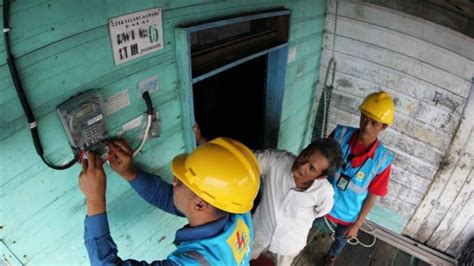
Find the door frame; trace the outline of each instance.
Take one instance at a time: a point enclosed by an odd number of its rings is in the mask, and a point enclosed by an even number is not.
[[[290,10],[279,10],[225,19],[187,27],[179,27],[175,29],[176,47],[176,52],[178,72],[179,88],[178,87],[181,104],[182,116],[183,134],[186,152],[190,152],[196,147],[196,143],[192,128],[195,122],[193,95],[193,84],[220,73],[231,68],[261,56],[267,56],[266,65],[267,65],[265,81],[264,141],[264,148],[277,147],[279,134],[281,113],[286,70],[288,53],[288,42],[252,54],[212,70],[192,79],[191,48],[190,35],[194,32],[252,20],[292,14]]]

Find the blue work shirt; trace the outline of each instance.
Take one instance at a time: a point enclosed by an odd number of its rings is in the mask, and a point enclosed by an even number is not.
[[[110,234],[108,222],[106,213],[85,217],[85,234],[84,238],[90,261],[92,265],[163,265],[214,264],[218,262],[238,262],[234,264],[248,265],[248,259],[253,237],[253,229],[249,213],[242,215],[233,214],[225,216],[213,222],[196,227],[185,226],[176,232],[174,244],[177,245],[177,250],[170,254],[166,260],[149,263],[143,261],[129,260],[123,260],[117,256],[118,250]],[[185,216],[173,204],[173,187],[157,176],[143,172],[139,172],[134,180],[130,182],[133,189],[149,203],[169,213],[183,217]],[[240,256],[238,248],[227,248],[223,243],[242,248]]]

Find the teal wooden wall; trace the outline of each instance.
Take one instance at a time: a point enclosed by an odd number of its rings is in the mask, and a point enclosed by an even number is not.
[[[170,160],[184,149],[183,128],[176,58],[180,51],[175,49],[175,28],[180,24],[282,6],[292,10],[289,49],[297,54],[294,60],[288,63],[282,113],[279,147],[297,152],[309,141],[312,101],[318,78],[326,2],[322,0],[290,1],[251,0],[245,1],[213,1],[209,0],[155,1],[80,1],[47,0],[41,1],[17,0],[10,5],[11,45],[26,93],[38,122],[40,134],[47,158],[57,163],[69,160],[72,156],[65,134],[56,113],[56,106],[73,95],[95,87],[105,99],[123,90],[128,90],[131,103],[128,107],[110,115],[107,120],[109,130],[114,136],[124,123],[138,116],[145,111],[145,104],[137,97],[136,86],[138,82],[154,75],[158,76],[160,90],[151,94],[154,105],[160,112],[162,129],[160,137],[148,141],[136,162],[144,168],[170,179]],[[2,259],[13,264],[89,263],[82,239],[85,210],[84,198],[78,188],[79,164],[65,171],[56,171],[46,167],[35,152],[25,116],[15,92],[5,59],[3,37],[0,41],[0,230]],[[173,249],[174,232],[184,224],[186,220],[171,216],[151,207],[137,196],[125,181],[105,167],[108,174],[107,201],[109,218],[112,234],[119,247],[119,256],[149,260],[162,259]],[[109,18],[143,10],[155,7],[162,7],[164,49],[120,65],[114,66],[107,22]],[[140,129],[126,135],[127,139],[135,142]]]

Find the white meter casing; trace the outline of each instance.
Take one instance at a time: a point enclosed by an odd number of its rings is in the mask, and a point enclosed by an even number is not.
[[[72,98],[60,105],[57,109],[59,116],[64,127],[70,143],[71,147],[81,150],[94,150],[96,145],[102,142],[105,138],[106,129],[103,104],[101,96],[96,90],[89,90]]]

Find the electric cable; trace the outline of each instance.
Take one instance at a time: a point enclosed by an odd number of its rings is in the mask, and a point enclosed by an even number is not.
[[[353,236],[347,240],[347,243],[351,245],[355,245],[359,244],[364,247],[369,248],[375,245],[376,239],[376,232],[375,234],[376,229],[369,229],[364,230],[362,227],[361,230],[362,230],[368,234],[373,236],[373,240],[371,244],[366,244],[360,241],[357,237],[358,236]],[[330,222],[326,217],[322,218],[324,219],[326,226],[330,229],[331,233],[331,237],[334,241],[335,239],[335,225]],[[368,228],[368,225],[364,222],[363,226],[367,227]]]
[[[143,147],[148,138],[150,127],[151,129],[151,125],[153,114],[153,107],[151,99],[147,90],[146,92],[144,92],[142,96],[146,103],[147,109],[147,123],[145,129],[143,138],[139,146],[133,153],[133,157],[137,156]]]
[[[10,45],[9,34],[10,30],[9,25],[9,0],[3,0],[3,27],[5,50],[7,62],[16,92],[18,96],[23,109],[28,121],[28,125],[30,129],[33,141],[36,151],[41,158],[44,163],[51,168],[58,170],[63,170],[69,168],[76,163],[77,159],[76,157],[70,161],[63,165],[55,165],[49,162],[45,157],[42,145],[40,140],[36,121],[24,91],[15,63],[14,59],[10,51]]]

